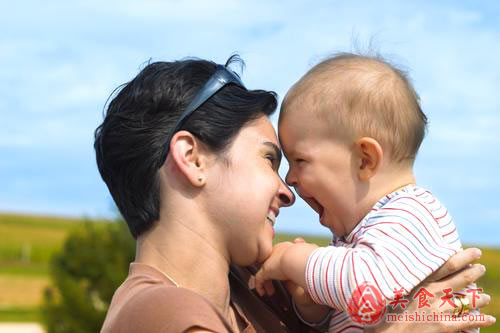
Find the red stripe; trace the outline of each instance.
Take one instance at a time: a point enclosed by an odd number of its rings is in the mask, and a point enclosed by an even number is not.
[[[436,220],[439,220],[447,216],[448,212],[447,209],[444,214],[444,215],[441,216],[436,218]]]
[[[315,260],[313,267],[312,276],[312,282],[308,285],[312,286],[312,290],[313,292],[311,295],[313,299],[316,298],[315,301],[317,301],[317,303],[321,303],[321,302],[318,297],[316,297],[317,292],[316,289],[315,283],[315,279],[314,275],[316,270],[316,266],[318,259],[319,256],[317,254]]]
[[[413,234],[409,229],[402,224],[397,222],[378,222],[364,227],[366,228],[370,228],[377,225],[382,224],[393,224],[398,225],[402,227],[412,235],[428,253],[433,256],[440,259],[444,262],[446,261],[445,259],[432,253],[420,240],[420,239]],[[441,246],[438,244],[437,244],[439,249]],[[375,228],[376,230],[380,230],[381,229]]]
[[[331,316],[331,320],[332,320],[336,317],[342,314],[344,314],[344,312],[338,311],[336,313]]]
[[[333,307],[335,304],[332,297],[329,287],[328,278],[328,274],[329,268],[333,255],[330,254],[329,257],[329,259],[325,273],[325,281],[328,298],[329,298],[331,302],[332,303],[330,303]]]
[[[391,202],[394,202],[399,201],[401,199],[409,199],[415,202],[427,211],[430,216],[437,222],[438,222],[435,218],[431,211],[424,205],[420,202],[411,197],[403,197],[399,198],[397,198]]]
[[[377,287],[382,294],[383,294],[386,299],[390,299],[391,298],[387,296],[380,287],[377,280],[372,272],[370,267],[368,263],[362,258],[361,259],[366,265],[367,266],[370,273],[377,286]]]
[[[383,233],[388,237],[399,243],[405,247],[409,252],[410,253],[423,265],[427,267],[431,272],[432,274],[433,270],[433,269],[427,265],[422,262],[405,244],[400,241],[389,235],[383,231],[379,229],[376,228],[374,229]],[[445,261],[443,258],[443,262]]]
[[[342,293],[343,299],[344,297],[345,304],[348,304],[346,297],[344,293],[342,279],[343,281],[343,268],[347,255],[345,255],[343,260],[342,263],[340,273],[340,288]]]
[[[450,232],[442,236],[444,237],[448,236],[456,231],[456,227],[454,227],[454,229]]]
[[[311,259],[310,257],[306,264],[306,283],[308,287],[309,290],[310,288],[310,280],[309,276],[310,266]]]
[[[357,251],[353,250],[351,252],[350,250],[351,256],[351,262],[353,274],[356,286],[356,290],[359,289],[359,285],[357,280],[356,271],[354,265],[354,255],[356,252]],[[351,296],[352,298],[352,295]]]
[[[385,249],[395,256],[402,264],[410,274],[414,276],[419,282],[420,280],[420,278],[419,278],[412,273],[400,258],[391,251],[390,249],[385,247]]]
[[[439,242],[435,240],[433,236],[429,231],[423,222],[414,214],[404,209],[398,208],[383,208],[384,210],[388,210],[403,211],[409,214],[419,221],[425,229],[434,242],[439,246]],[[435,220],[433,216],[429,213],[436,222],[437,223],[439,224],[437,220]],[[395,201],[398,199],[394,200]],[[428,211],[427,208],[426,210]]]
[[[422,196],[424,194],[428,194],[432,195],[432,193],[428,191],[425,191],[421,193],[416,195],[418,197]]]
[[[350,317],[347,312],[338,312],[337,314],[331,317],[329,327],[330,325],[330,330],[332,327],[336,327],[337,328],[346,324],[352,324],[352,321]],[[339,318],[334,318],[339,315],[343,315]]]
[[[392,273],[382,256],[379,255],[371,246],[372,245],[362,242],[358,243],[366,246],[371,249],[371,250],[383,263],[392,277],[393,279],[399,287],[404,289],[403,285],[400,283],[399,282]],[[406,289],[405,290],[406,292]]]

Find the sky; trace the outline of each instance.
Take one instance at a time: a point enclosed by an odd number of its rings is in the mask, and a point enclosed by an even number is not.
[[[500,3],[495,1],[260,1],[48,1],[0,1],[0,211],[69,216],[116,217],[116,212],[112,200],[97,171],[93,146],[93,132],[102,120],[104,103],[115,87],[133,78],[148,61],[171,61],[192,55],[222,63],[236,51],[246,63],[242,78],[248,88],[274,90],[282,100],[288,88],[316,63],[335,52],[375,50],[408,72],[421,99],[422,107],[430,120],[429,130],[415,164],[417,183],[430,189],[450,210],[464,243],[500,246],[500,201],[497,194],[500,187],[499,166],[500,119],[498,91],[500,86]],[[303,234],[329,235],[329,231],[320,225],[316,214],[300,199],[293,207],[281,210],[276,231]],[[288,165],[283,162],[280,172],[285,175]]]

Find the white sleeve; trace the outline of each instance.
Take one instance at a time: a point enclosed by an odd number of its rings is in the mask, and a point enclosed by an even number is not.
[[[457,252],[443,240],[439,227],[430,211],[416,203],[410,198],[403,198],[396,202],[388,204],[374,214],[362,228],[356,236],[353,247],[339,247],[329,246],[316,249],[309,257],[306,268],[306,280],[308,291],[315,302],[319,304],[324,304],[341,311],[346,311],[353,292],[363,283],[367,282],[376,287],[384,299],[393,299],[396,290],[402,290],[403,295],[407,294],[453,255]]]

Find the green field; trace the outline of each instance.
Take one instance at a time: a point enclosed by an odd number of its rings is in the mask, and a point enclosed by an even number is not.
[[[43,290],[49,283],[49,264],[51,255],[61,248],[63,242],[70,231],[81,226],[85,219],[74,219],[55,217],[47,217],[7,214],[0,214],[0,321],[39,321],[39,307]]]
[[[65,238],[72,229],[81,227],[85,219],[71,219],[56,217],[44,217],[24,215],[0,214],[0,322],[15,321],[40,321],[39,308],[42,291],[50,282],[48,274],[50,257],[56,251],[60,249]],[[481,261],[487,268],[487,272],[478,284],[486,290],[493,298],[492,303],[484,308],[484,312],[500,318],[500,289],[498,285],[500,281],[500,249],[482,248],[483,255]],[[323,245],[328,243],[328,239],[317,237],[303,237],[308,241]],[[295,236],[282,234],[276,236],[276,241],[289,240]],[[500,324],[496,327],[482,330],[484,332],[500,332]]]

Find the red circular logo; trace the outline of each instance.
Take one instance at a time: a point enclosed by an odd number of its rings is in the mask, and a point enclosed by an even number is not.
[[[377,323],[383,316],[386,310],[386,302],[378,288],[367,282],[365,282],[357,288],[354,291],[348,305],[348,312],[352,320],[363,325],[368,325]]]

